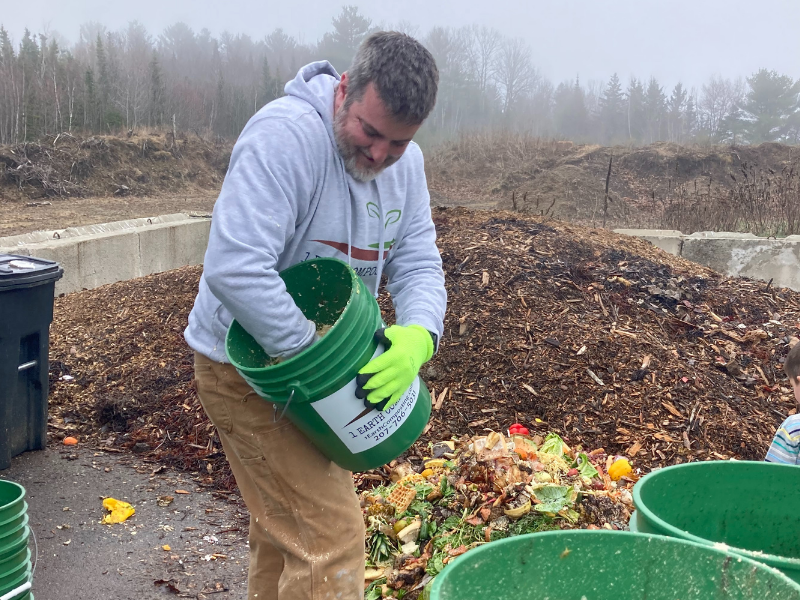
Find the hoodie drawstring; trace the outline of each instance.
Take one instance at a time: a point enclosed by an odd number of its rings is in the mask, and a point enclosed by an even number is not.
[[[347,241],[348,253],[348,266],[352,267],[352,196],[352,192],[347,184],[348,189],[347,210],[346,209],[347,217],[347,233],[348,237]]]
[[[379,295],[379,291],[384,265],[384,236],[385,232],[384,221],[384,214],[379,190],[377,184],[374,182],[374,187],[378,201],[379,215],[380,222],[379,225],[378,263],[374,291],[374,295],[377,299]]]

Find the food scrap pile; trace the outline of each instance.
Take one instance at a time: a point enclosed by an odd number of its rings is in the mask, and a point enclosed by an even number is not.
[[[430,445],[431,457],[422,462],[420,473],[408,461],[395,464],[391,472],[392,483],[361,492],[361,503],[367,529],[367,564],[365,597],[369,600],[385,597],[413,598],[422,591],[451,560],[482,544],[511,536],[558,528],[625,529],[632,509],[631,487],[637,479],[627,458],[609,455],[601,448],[587,453],[579,446],[572,448],[558,435],[530,436],[522,425],[514,424],[505,435],[497,432]]]

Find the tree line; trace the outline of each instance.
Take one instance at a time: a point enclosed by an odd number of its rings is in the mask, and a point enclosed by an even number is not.
[[[758,143],[766,141],[800,142],[800,81],[765,68],[745,78],[711,77],[698,88],[686,88],[680,81],[668,91],[655,77],[622,79],[615,73],[607,82],[571,80],[555,84],[542,76],[530,48],[521,38],[508,38],[492,28],[476,25],[459,28],[434,27],[425,32],[407,23],[375,24],[354,6],[344,6],[321,39],[305,44],[278,28],[258,40],[247,35],[224,32],[216,38],[206,28],[198,32],[178,22],[154,37],[136,20],[120,31],[109,31],[98,22],[81,25],[78,41],[70,44],[54,33],[25,31],[17,45],[0,24],[0,144],[14,144],[64,132],[112,133],[176,125],[181,130],[234,138],[260,106],[282,95],[284,85],[305,63],[326,58],[341,72],[347,68],[361,40],[376,28],[401,30],[420,39],[433,54],[441,71],[438,105],[421,133],[424,141],[442,141],[469,131],[514,131],[538,136],[605,144],[645,144],[663,140],[681,143]]]

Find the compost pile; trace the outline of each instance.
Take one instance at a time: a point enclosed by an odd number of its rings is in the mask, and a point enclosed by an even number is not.
[[[496,432],[455,441],[440,442],[431,446],[432,458],[425,459],[420,468],[401,461],[391,471],[392,483],[361,493],[361,501],[367,532],[367,563],[365,598],[396,597],[415,598],[451,560],[482,544],[511,536],[547,530],[581,527],[592,529],[624,529],[632,509],[631,487],[637,478],[626,458],[607,456],[602,448],[586,453],[579,447],[571,448],[556,434],[530,437],[528,429],[518,425],[508,437]]]
[[[629,457],[642,469],[696,460],[735,458],[762,460],[775,429],[795,404],[781,364],[797,332],[800,294],[751,280],[725,278],[697,265],[663,253],[644,241],[513,213],[436,209],[435,215],[450,302],[440,352],[421,372],[434,396],[433,416],[423,437],[407,456],[411,460],[426,455],[429,442],[502,431],[511,423],[522,423],[534,435],[558,434],[571,446],[582,445]],[[182,337],[196,293],[200,267],[182,269],[57,298],[51,344],[51,439],[72,435],[101,447],[141,452],[143,459],[200,473],[206,482],[224,491],[235,488],[214,430],[199,405],[192,382],[193,358]],[[388,474],[382,469],[358,478],[362,487],[382,482]],[[386,318],[391,323],[391,301],[381,298]]]

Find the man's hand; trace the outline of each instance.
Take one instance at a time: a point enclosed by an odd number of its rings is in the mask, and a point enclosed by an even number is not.
[[[432,357],[434,350],[432,335],[420,325],[396,326],[380,329],[375,334],[376,339],[387,348],[385,352],[372,360],[358,372],[356,396],[373,404],[383,404],[378,408],[385,410],[395,404],[416,378],[422,365]]]

